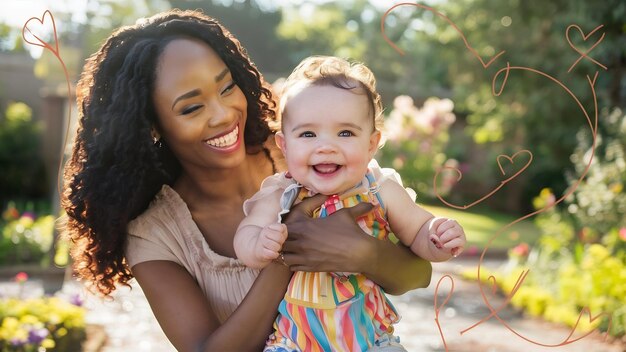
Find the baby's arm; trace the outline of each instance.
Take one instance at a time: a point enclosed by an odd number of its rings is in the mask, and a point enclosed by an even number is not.
[[[287,227],[283,224],[277,222],[277,217],[280,210],[280,197],[283,190],[278,190],[260,201],[255,202],[248,214],[241,222],[234,237],[234,247],[237,257],[246,265],[253,268],[262,268],[278,257],[283,244],[287,237]]]
[[[392,231],[401,242],[410,247],[413,252],[422,258],[432,262],[445,261],[461,252],[465,244],[465,234],[459,224],[454,220],[443,218],[437,218],[414,202],[401,185],[391,180],[387,180],[381,184],[379,192],[386,207],[388,220]]]

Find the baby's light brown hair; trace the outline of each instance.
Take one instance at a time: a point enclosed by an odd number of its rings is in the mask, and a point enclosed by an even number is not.
[[[374,130],[382,131],[384,120],[382,105],[380,94],[376,90],[376,80],[371,70],[361,63],[355,62],[350,62],[341,58],[329,56],[312,56],[303,60],[292,72],[284,83],[280,97],[279,113],[281,125],[285,117],[285,108],[288,101],[292,96],[308,86],[315,85],[320,86],[331,85],[338,88],[348,90],[356,94],[365,94],[370,104],[370,111],[372,118],[372,125]]]

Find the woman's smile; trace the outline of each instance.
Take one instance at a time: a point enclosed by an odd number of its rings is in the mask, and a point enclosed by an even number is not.
[[[219,135],[213,138],[206,140],[205,143],[209,146],[219,150],[228,149],[238,144],[240,140],[239,131],[239,124],[236,124],[234,128]]]

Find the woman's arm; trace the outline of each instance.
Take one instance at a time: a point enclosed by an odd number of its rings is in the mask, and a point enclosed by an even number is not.
[[[167,261],[148,261],[133,266],[132,271],[145,294],[154,314],[166,335],[178,351],[261,351],[271,331],[279,302],[283,298],[291,273],[284,265],[272,263],[261,271],[247,295],[235,311],[224,324],[220,325],[200,287],[186,270],[178,264]]]
[[[288,228],[289,236],[283,247],[285,261],[293,271],[331,271],[360,272],[381,286],[387,293],[398,295],[413,289],[429,286],[432,270],[431,264],[413,254],[409,248],[401,244],[396,245],[388,241],[381,241],[364,233],[355,221],[357,217],[372,210],[372,204],[363,203],[351,208],[344,208],[325,218],[311,219],[312,212],[323,203],[325,196],[319,195],[306,200],[292,208],[285,222]]]

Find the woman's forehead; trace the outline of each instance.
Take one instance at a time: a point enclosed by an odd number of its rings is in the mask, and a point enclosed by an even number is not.
[[[216,78],[228,67],[212,48],[204,42],[197,40],[182,38],[173,40],[165,47],[159,59],[156,72],[156,83],[157,89],[165,89],[182,85],[190,84],[197,81],[207,81],[214,82]]]

